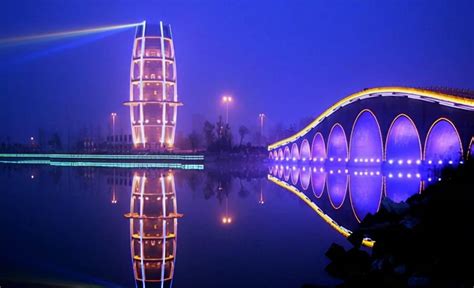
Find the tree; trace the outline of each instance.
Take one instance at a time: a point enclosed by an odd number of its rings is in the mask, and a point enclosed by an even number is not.
[[[250,131],[249,130],[246,126],[242,125],[239,128],[239,132],[238,130],[240,137],[240,146],[242,146],[243,141],[246,135],[249,134]]]
[[[207,146],[209,147],[210,146],[215,142],[216,137],[215,130],[215,126],[211,123],[209,121],[205,121],[204,124],[203,131]]]
[[[188,135],[188,140],[190,145],[193,152],[195,152],[198,147],[199,147],[201,142],[201,138],[199,134],[195,131],[192,132],[192,133]]]

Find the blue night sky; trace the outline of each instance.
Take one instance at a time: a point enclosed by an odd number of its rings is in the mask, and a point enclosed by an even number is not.
[[[309,116],[314,117],[338,99],[367,87],[395,85],[408,86],[443,86],[474,89],[474,1],[222,1],[44,1],[6,1],[0,4],[0,38],[146,21],[153,22],[163,21],[172,25],[176,51],[178,75],[178,94],[185,105],[179,109],[178,130],[186,134],[193,128],[193,115],[200,114],[213,121],[224,110],[219,98],[225,94],[233,95],[235,101],[230,112],[230,125],[243,124],[256,127],[258,113],[267,113],[269,126],[281,122],[287,125]],[[76,133],[82,126],[94,129],[100,126],[106,131],[110,112],[118,112],[120,130],[129,133],[128,110],[120,104],[129,98],[129,73],[134,27],[123,30],[18,46],[0,46],[0,92],[2,103],[0,107],[0,141],[7,136],[16,141],[25,141],[41,127],[51,131]]]

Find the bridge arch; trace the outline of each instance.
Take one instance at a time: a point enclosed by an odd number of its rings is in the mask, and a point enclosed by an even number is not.
[[[311,154],[310,147],[309,143],[307,139],[304,139],[301,144],[300,149],[300,159],[303,161],[310,160],[311,158]]]
[[[352,128],[349,145],[349,157],[355,161],[357,158],[360,162],[361,158],[365,162],[380,162],[383,156],[383,143],[380,126],[374,113],[368,109],[364,109],[359,113],[354,122]]]
[[[348,158],[348,147],[346,135],[344,130],[342,126],[338,123],[337,123],[332,126],[328,137],[327,150],[327,158],[331,161],[335,160],[339,158],[344,159]]]
[[[426,137],[424,148],[424,160],[428,161],[438,162],[442,165],[442,161],[456,161],[458,162],[462,159],[463,151],[462,143],[458,132],[453,122],[446,118],[438,118],[431,126]]]
[[[389,160],[396,161],[400,160],[405,161],[416,161],[422,159],[422,151],[420,135],[413,120],[407,114],[398,114],[392,122],[388,131],[385,143],[385,160]]]
[[[298,149],[298,144],[294,143],[292,144],[291,153],[291,160],[296,161],[300,159],[299,148]]]
[[[291,156],[290,150],[288,146],[285,146],[284,150],[283,154],[284,152],[284,159],[287,161],[289,161]]]
[[[311,154],[313,161],[317,161],[314,159],[325,159],[326,157],[326,147],[325,142],[323,136],[320,132],[317,132],[314,136],[312,142]]]
[[[280,160],[284,160],[284,154],[282,149],[280,147],[278,150],[278,159]]]

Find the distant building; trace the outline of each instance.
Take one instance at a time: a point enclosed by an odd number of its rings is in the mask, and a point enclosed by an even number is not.
[[[177,117],[177,107],[183,104],[178,101],[175,55],[171,31],[171,27],[160,22],[158,25],[144,23],[137,27],[132,56],[131,71],[130,100],[123,104],[130,106],[130,112],[133,143],[136,149],[158,150],[173,149],[175,138],[175,132]]]

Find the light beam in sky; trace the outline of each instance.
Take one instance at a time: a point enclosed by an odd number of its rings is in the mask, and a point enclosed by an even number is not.
[[[141,22],[137,23],[119,25],[103,26],[99,27],[76,30],[60,32],[42,34],[22,36],[12,37],[0,39],[0,46],[5,46],[20,45],[32,42],[41,41],[47,41],[60,39],[91,34],[94,34],[109,31],[128,28],[135,27],[142,24]]]

